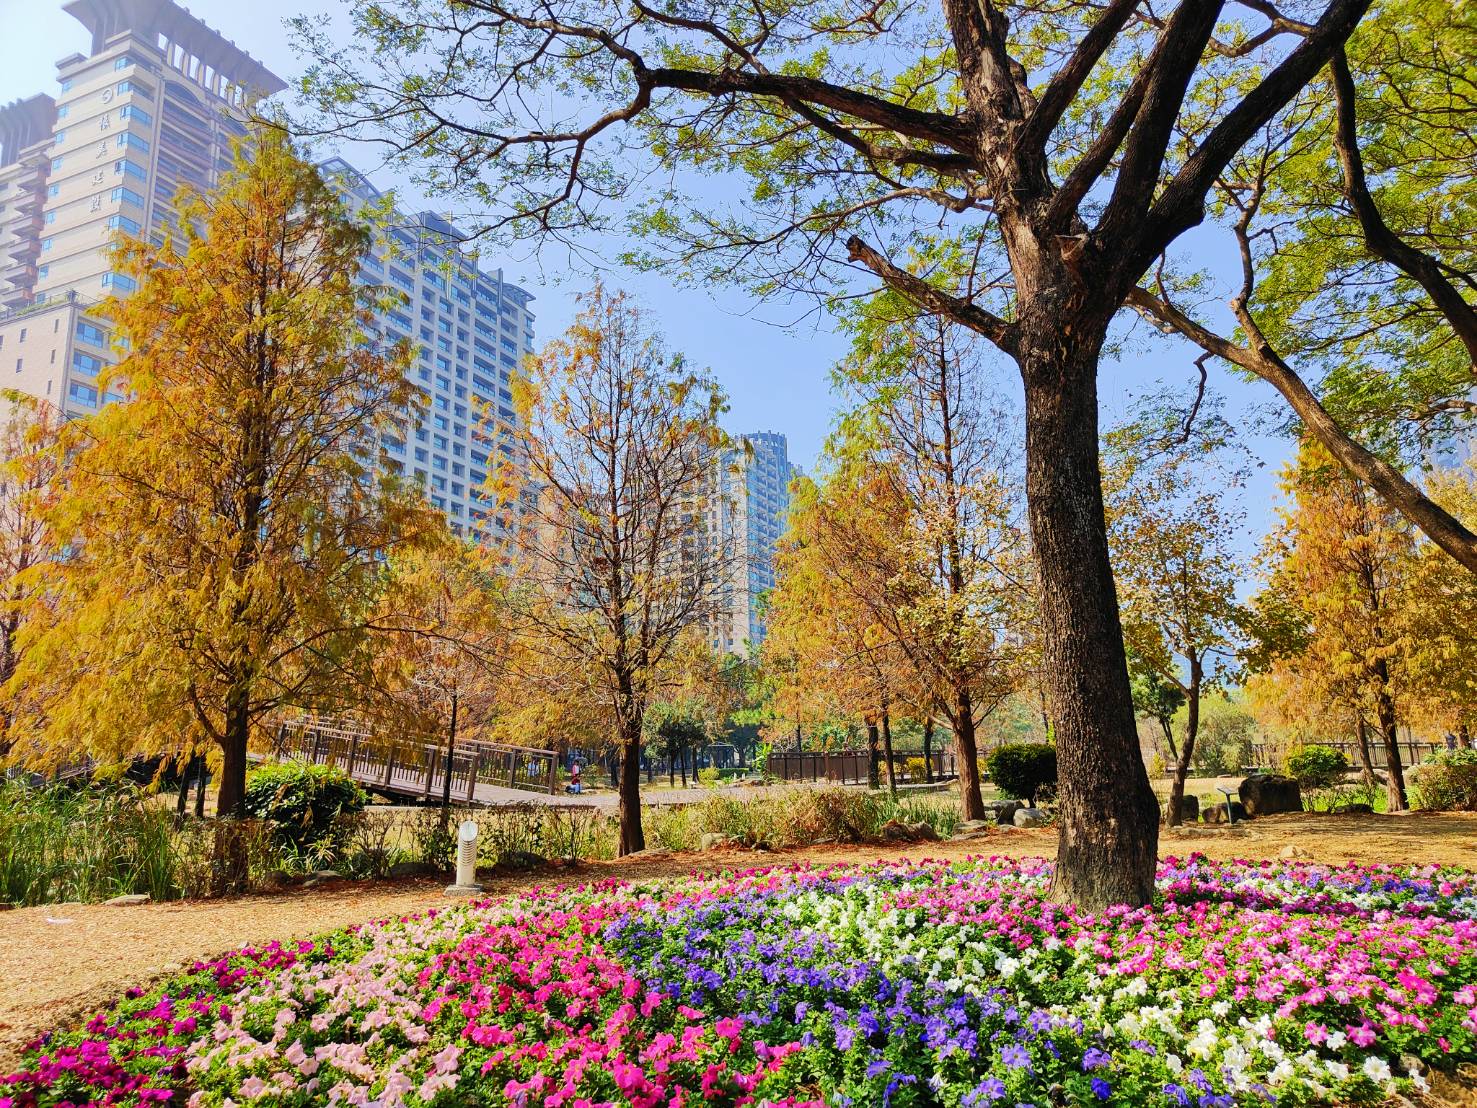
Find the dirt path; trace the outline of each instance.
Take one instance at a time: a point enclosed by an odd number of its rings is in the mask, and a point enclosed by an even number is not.
[[[250,944],[306,936],[373,919],[416,912],[447,903],[440,880],[369,883],[342,882],[316,889],[217,901],[174,902],[123,908],[67,904],[0,912],[0,1073],[14,1066],[20,1048],[45,1030],[97,1009],[126,988],[178,970],[182,964]],[[1275,858],[1289,845],[1322,862],[1437,863],[1477,869],[1477,815],[1416,814],[1389,816],[1333,816],[1306,814],[1266,818],[1234,832],[1201,828],[1163,835],[1160,854],[1181,856],[1198,851],[1217,858]],[[776,854],[734,850],[648,856],[487,880],[488,891],[495,895],[535,885],[616,877],[633,879],[738,869],[804,860],[820,863],[905,858],[957,859],[971,854],[1024,857],[1054,854],[1056,843],[1054,830],[1009,830],[972,840],[897,846],[824,846]]]

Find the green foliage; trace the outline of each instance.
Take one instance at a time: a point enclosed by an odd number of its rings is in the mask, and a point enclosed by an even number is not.
[[[1240,703],[1225,696],[1211,696],[1204,699],[1201,704],[1199,731],[1193,763],[1204,774],[1213,776],[1234,775],[1252,761],[1252,744],[1256,727],[1255,719]]]
[[[340,845],[345,827],[340,819],[362,812],[368,801],[368,795],[339,767],[289,762],[263,766],[248,777],[245,798],[246,814],[271,824],[275,841],[285,849],[301,850]]]
[[[651,841],[665,849],[684,851],[699,850],[703,834],[717,834],[741,846],[768,849],[787,849],[813,845],[820,842],[863,842],[879,837],[884,826],[894,820],[908,824],[926,823],[942,838],[955,833],[961,819],[951,798],[917,797],[899,801],[885,793],[850,789],[796,789],[764,800],[742,800],[717,796],[700,804],[652,809],[648,814],[646,830]]]
[[[717,767],[709,766],[700,770],[698,774],[698,780],[701,785],[705,787],[716,787],[719,783],[722,777],[722,771]]]
[[[1349,769],[1349,762],[1343,752],[1331,747],[1319,745],[1308,745],[1291,752],[1286,759],[1285,767],[1288,774],[1296,778],[1301,786],[1308,789],[1326,789],[1335,785]]]
[[[1432,810],[1461,811],[1477,811],[1477,750],[1460,749],[1436,753],[1421,763],[1413,775],[1417,785],[1420,806]]]
[[[1057,759],[1055,747],[1048,744],[1023,743],[1001,746],[988,756],[987,765],[990,778],[1005,796],[1033,802],[1038,792],[1044,788],[1054,788],[1057,782]]]

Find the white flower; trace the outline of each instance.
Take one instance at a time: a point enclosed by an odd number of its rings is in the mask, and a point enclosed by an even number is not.
[[[1211,1005],[1212,1014],[1217,1018],[1223,1019],[1230,1013],[1230,1004],[1225,1001],[1217,1001]]]
[[[1361,1068],[1364,1075],[1377,1084],[1382,1086],[1392,1082],[1392,1072],[1387,1062],[1375,1056],[1369,1056]]]

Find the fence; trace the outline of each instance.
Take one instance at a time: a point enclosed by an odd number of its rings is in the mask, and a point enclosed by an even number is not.
[[[1439,751],[1448,749],[1444,742],[1406,740],[1398,743],[1397,747],[1404,766],[1408,767]],[[1284,748],[1274,744],[1253,743],[1251,747],[1254,764],[1268,767],[1280,765]],[[1316,745],[1329,747],[1343,753],[1351,767],[1358,768],[1361,764],[1358,743],[1350,741],[1320,741]],[[1368,744],[1371,766],[1376,769],[1388,769],[1388,759],[1383,741],[1372,736]]]
[[[867,784],[871,777],[871,753],[866,750],[810,751],[774,752],[768,756],[767,771],[770,776],[784,781],[842,784]],[[957,762],[953,750],[935,750],[930,753],[931,771],[918,776],[916,783],[928,780],[945,781],[957,777]],[[894,770],[900,779],[912,781],[908,765],[924,762],[922,750],[894,750],[893,759]],[[878,780],[886,780],[885,759],[879,751],[877,768]]]
[[[429,741],[422,736],[389,737],[375,734],[361,723],[309,715],[281,722],[271,751],[275,758],[341,766],[349,776],[376,791],[400,797],[428,800],[441,798],[449,788],[451,799],[471,804],[482,802],[478,789],[483,786],[549,793],[556,790],[558,758],[554,751],[459,739],[448,761],[445,743]]]

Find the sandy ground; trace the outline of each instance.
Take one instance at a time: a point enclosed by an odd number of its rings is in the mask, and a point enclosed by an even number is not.
[[[367,883],[335,882],[316,889],[215,901],[176,902],[129,907],[65,904],[0,912],[0,1073],[12,1067],[22,1046],[43,1031],[95,1010],[125,989],[177,971],[182,964],[250,944],[310,935],[355,923],[427,909],[447,902],[441,880]],[[1198,827],[1163,834],[1160,855],[1184,855],[1198,851],[1217,858],[1275,858],[1289,845],[1322,862],[1437,863],[1477,868],[1477,815],[1415,813],[1391,816],[1288,815],[1266,818],[1234,830]],[[779,853],[726,850],[694,854],[656,854],[559,870],[486,878],[489,893],[505,893],[533,885],[616,877],[637,879],[691,872],[714,872],[803,860],[864,862],[884,858],[958,858],[973,854],[1024,857],[1054,854],[1055,830],[1007,830],[970,840],[912,845],[823,846]]]

